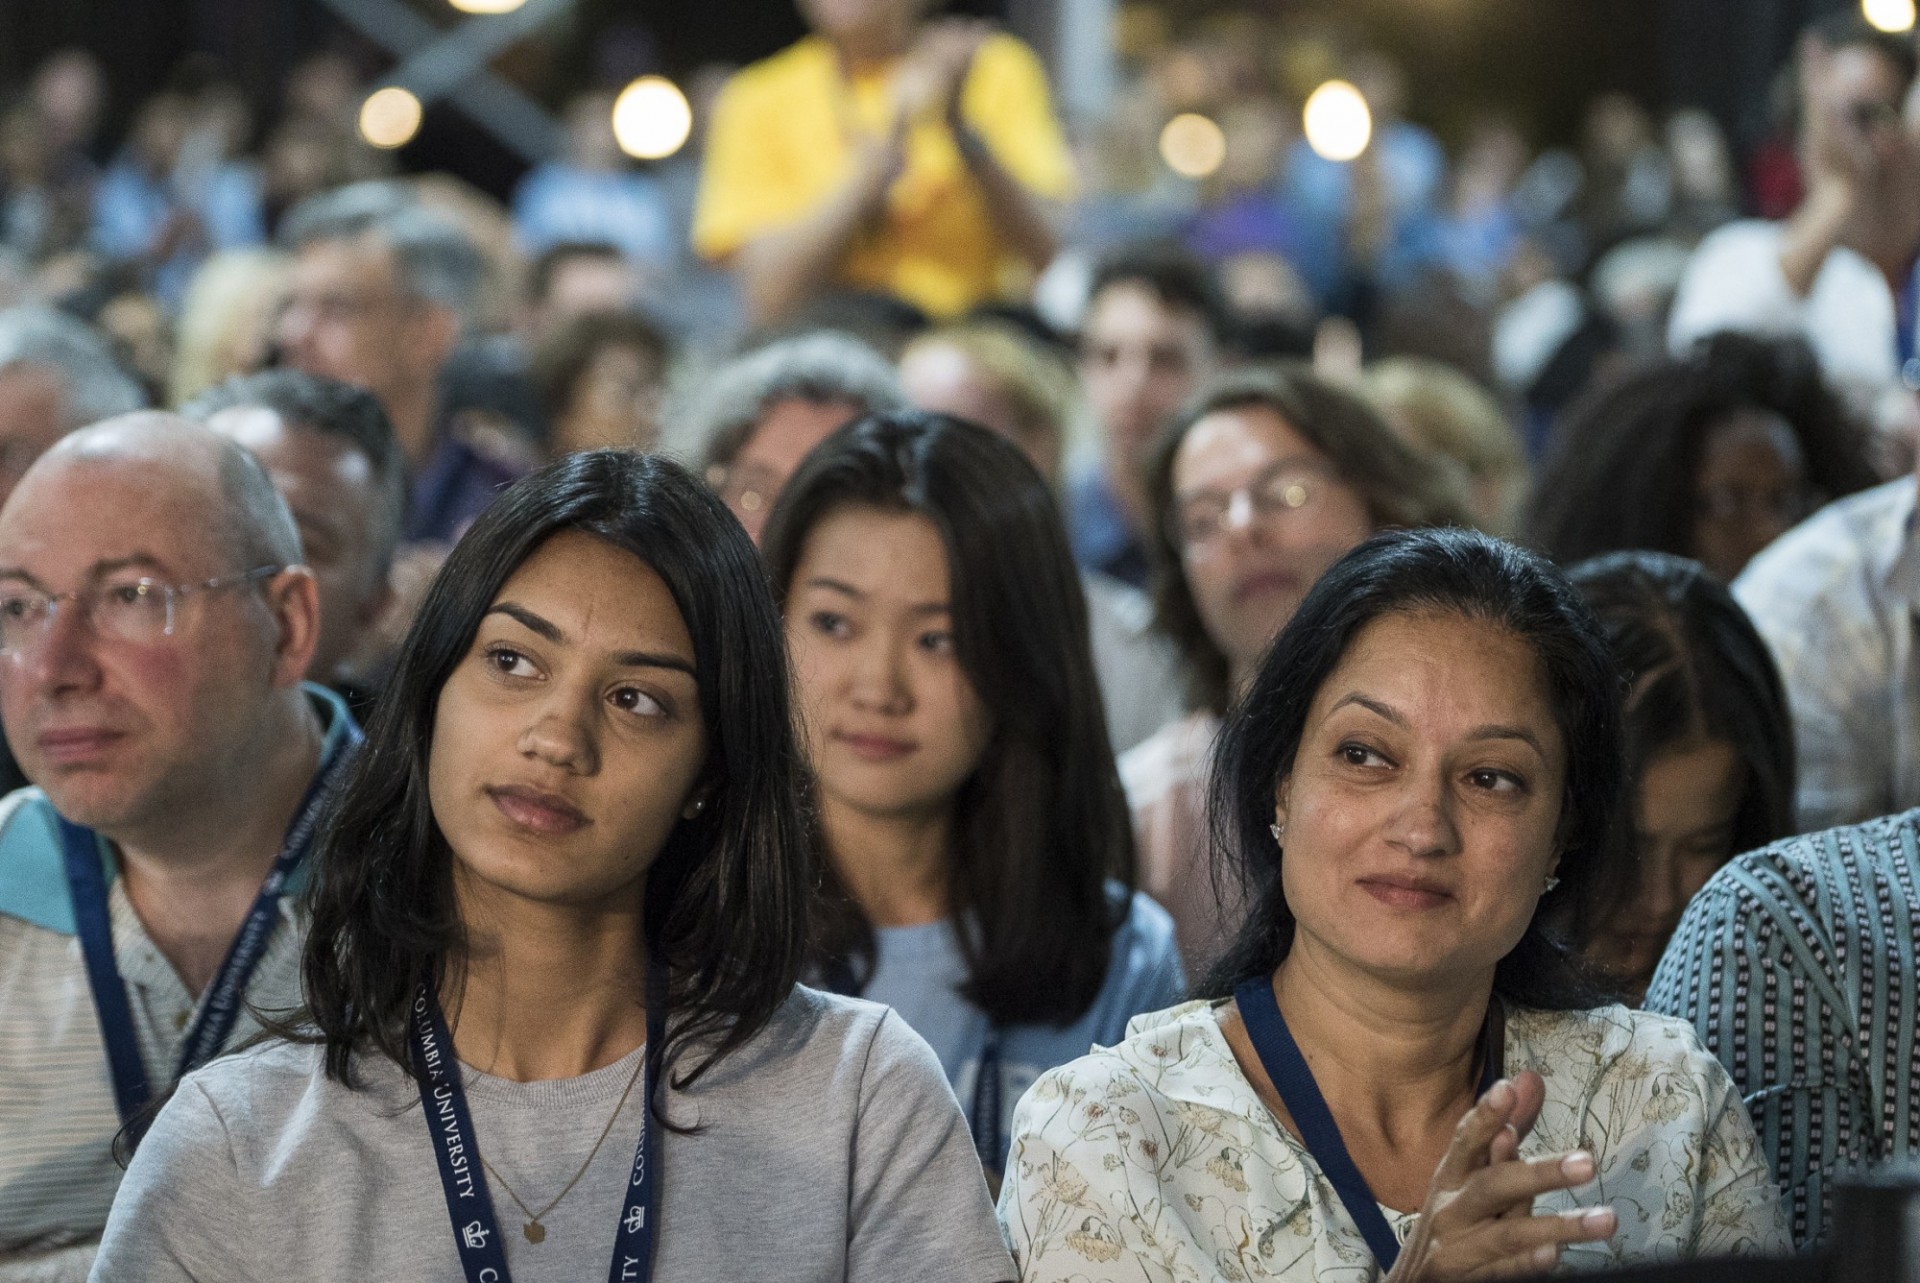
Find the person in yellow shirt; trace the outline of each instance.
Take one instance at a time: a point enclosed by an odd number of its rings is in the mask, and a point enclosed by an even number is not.
[[[931,18],[932,0],[797,0],[814,34],[733,76],[716,101],[693,231],[695,250],[738,271],[753,319],[764,324],[791,312],[824,286],[892,293],[936,317],[952,316],[982,301],[1020,293],[1057,249],[1049,206],[1072,192],[1072,168],[1039,60],[1028,46],[977,21]]]

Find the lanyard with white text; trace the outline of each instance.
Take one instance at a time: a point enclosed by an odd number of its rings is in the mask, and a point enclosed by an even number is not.
[[[1371,1249],[1383,1275],[1391,1271],[1401,1247],[1364,1178],[1353,1161],[1321,1092],[1281,1014],[1270,977],[1260,976],[1243,981],[1234,992],[1235,1001],[1249,1037],[1268,1076],[1299,1131],[1302,1140]],[[1486,1057],[1477,1094],[1484,1095],[1500,1077],[1504,1056],[1499,1022],[1490,1019],[1485,1033]]]
[[[475,1134],[451,1040],[438,1003],[423,988],[414,1002],[411,1037],[417,1082],[434,1149],[456,1246],[468,1283],[510,1283],[504,1245],[481,1164]],[[657,958],[648,967],[645,1045],[642,1086],[642,1131],[622,1203],[608,1277],[610,1283],[647,1283],[651,1279],[660,1184],[657,1131],[649,1116],[664,1043],[668,968]]]
[[[199,1013],[185,1033],[174,1081],[208,1062],[223,1049],[237,1019],[249,981],[270,940],[285,884],[307,859],[323,814],[362,735],[350,721],[320,764],[294,816],[280,850],[240,928],[201,1000]],[[106,882],[96,833],[60,817],[58,823],[77,932],[106,1053],[119,1116],[136,1144],[148,1121],[143,1115],[153,1095],[140,1052],[127,991],[115,958]]]

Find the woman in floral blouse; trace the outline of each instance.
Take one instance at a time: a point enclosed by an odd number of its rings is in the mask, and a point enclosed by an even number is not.
[[[1606,1003],[1577,958],[1544,924],[1554,908],[1585,904],[1619,873],[1609,832],[1624,821],[1618,677],[1593,619],[1560,572],[1526,552],[1468,531],[1418,531],[1378,535],[1335,564],[1306,598],[1223,731],[1211,801],[1220,855],[1251,881],[1256,906],[1196,1002],[1133,1020],[1127,1040],[1042,1076],[1021,1102],[999,1211],[1025,1280],[1439,1280],[1790,1249],[1777,1195],[1746,1114],[1725,1073],[1683,1023]]]

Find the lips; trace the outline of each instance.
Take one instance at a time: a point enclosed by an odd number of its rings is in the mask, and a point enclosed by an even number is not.
[[[591,822],[589,817],[563,797],[525,786],[494,786],[485,790],[499,812],[517,826],[541,835],[562,836],[587,827]]]
[[[916,751],[918,746],[915,742],[874,733],[862,733],[835,731],[830,738],[843,745],[855,756],[870,762],[889,762],[901,759]]]
[[[1292,574],[1279,571],[1271,571],[1244,576],[1234,584],[1233,597],[1236,602],[1244,602],[1255,597],[1287,593],[1297,593],[1299,589],[1298,579]]]
[[[1381,903],[1394,908],[1420,910],[1436,908],[1452,900],[1452,894],[1439,884],[1430,880],[1406,875],[1383,874],[1360,879],[1358,885]]]
[[[35,743],[45,761],[53,766],[72,766],[89,764],[105,756],[124,736],[122,732],[96,727],[75,727],[41,732],[35,739]]]

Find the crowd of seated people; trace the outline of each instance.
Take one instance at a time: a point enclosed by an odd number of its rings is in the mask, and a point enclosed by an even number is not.
[[[1289,19],[1228,17],[1139,38],[1129,93],[1097,128],[1064,129],[1039,55],[1008,33],[915,0],[797,0],[810,34],[703,97],[692,171],[623,161],[598,87],[570,104],[564,150],[529,173],[511,206],[443,175],[405,175],[350,140],[353,60],[327,51],[301,64],[254,155],[244,99],[202,70],[141,107],[118,155],[99,146],[100,78],[86,54],[59,54],[0,122],[0,762],[0,1283],[510,1278],[1436,1283],[1827,1251],[1853,1174],[1920,1158],[1920,433],[1909,300],[1920,254],[1920,105],[1912,44],[1844,17],[1804,32],[1790,66],[1800,160],[1759,162],[1744,200],[1712,119],[1597,101],[1582,148],[1532,156],[1512,125],[1488,120],[1451,154],[1377,50],[1340,51],[1377,110],[1371,150],[1336,164],[1293,137],[1284,59]],[[1217,183],[1130,182],[1144,121],[1171,113],[1177,68],[1228,129],[1229,169]]]

